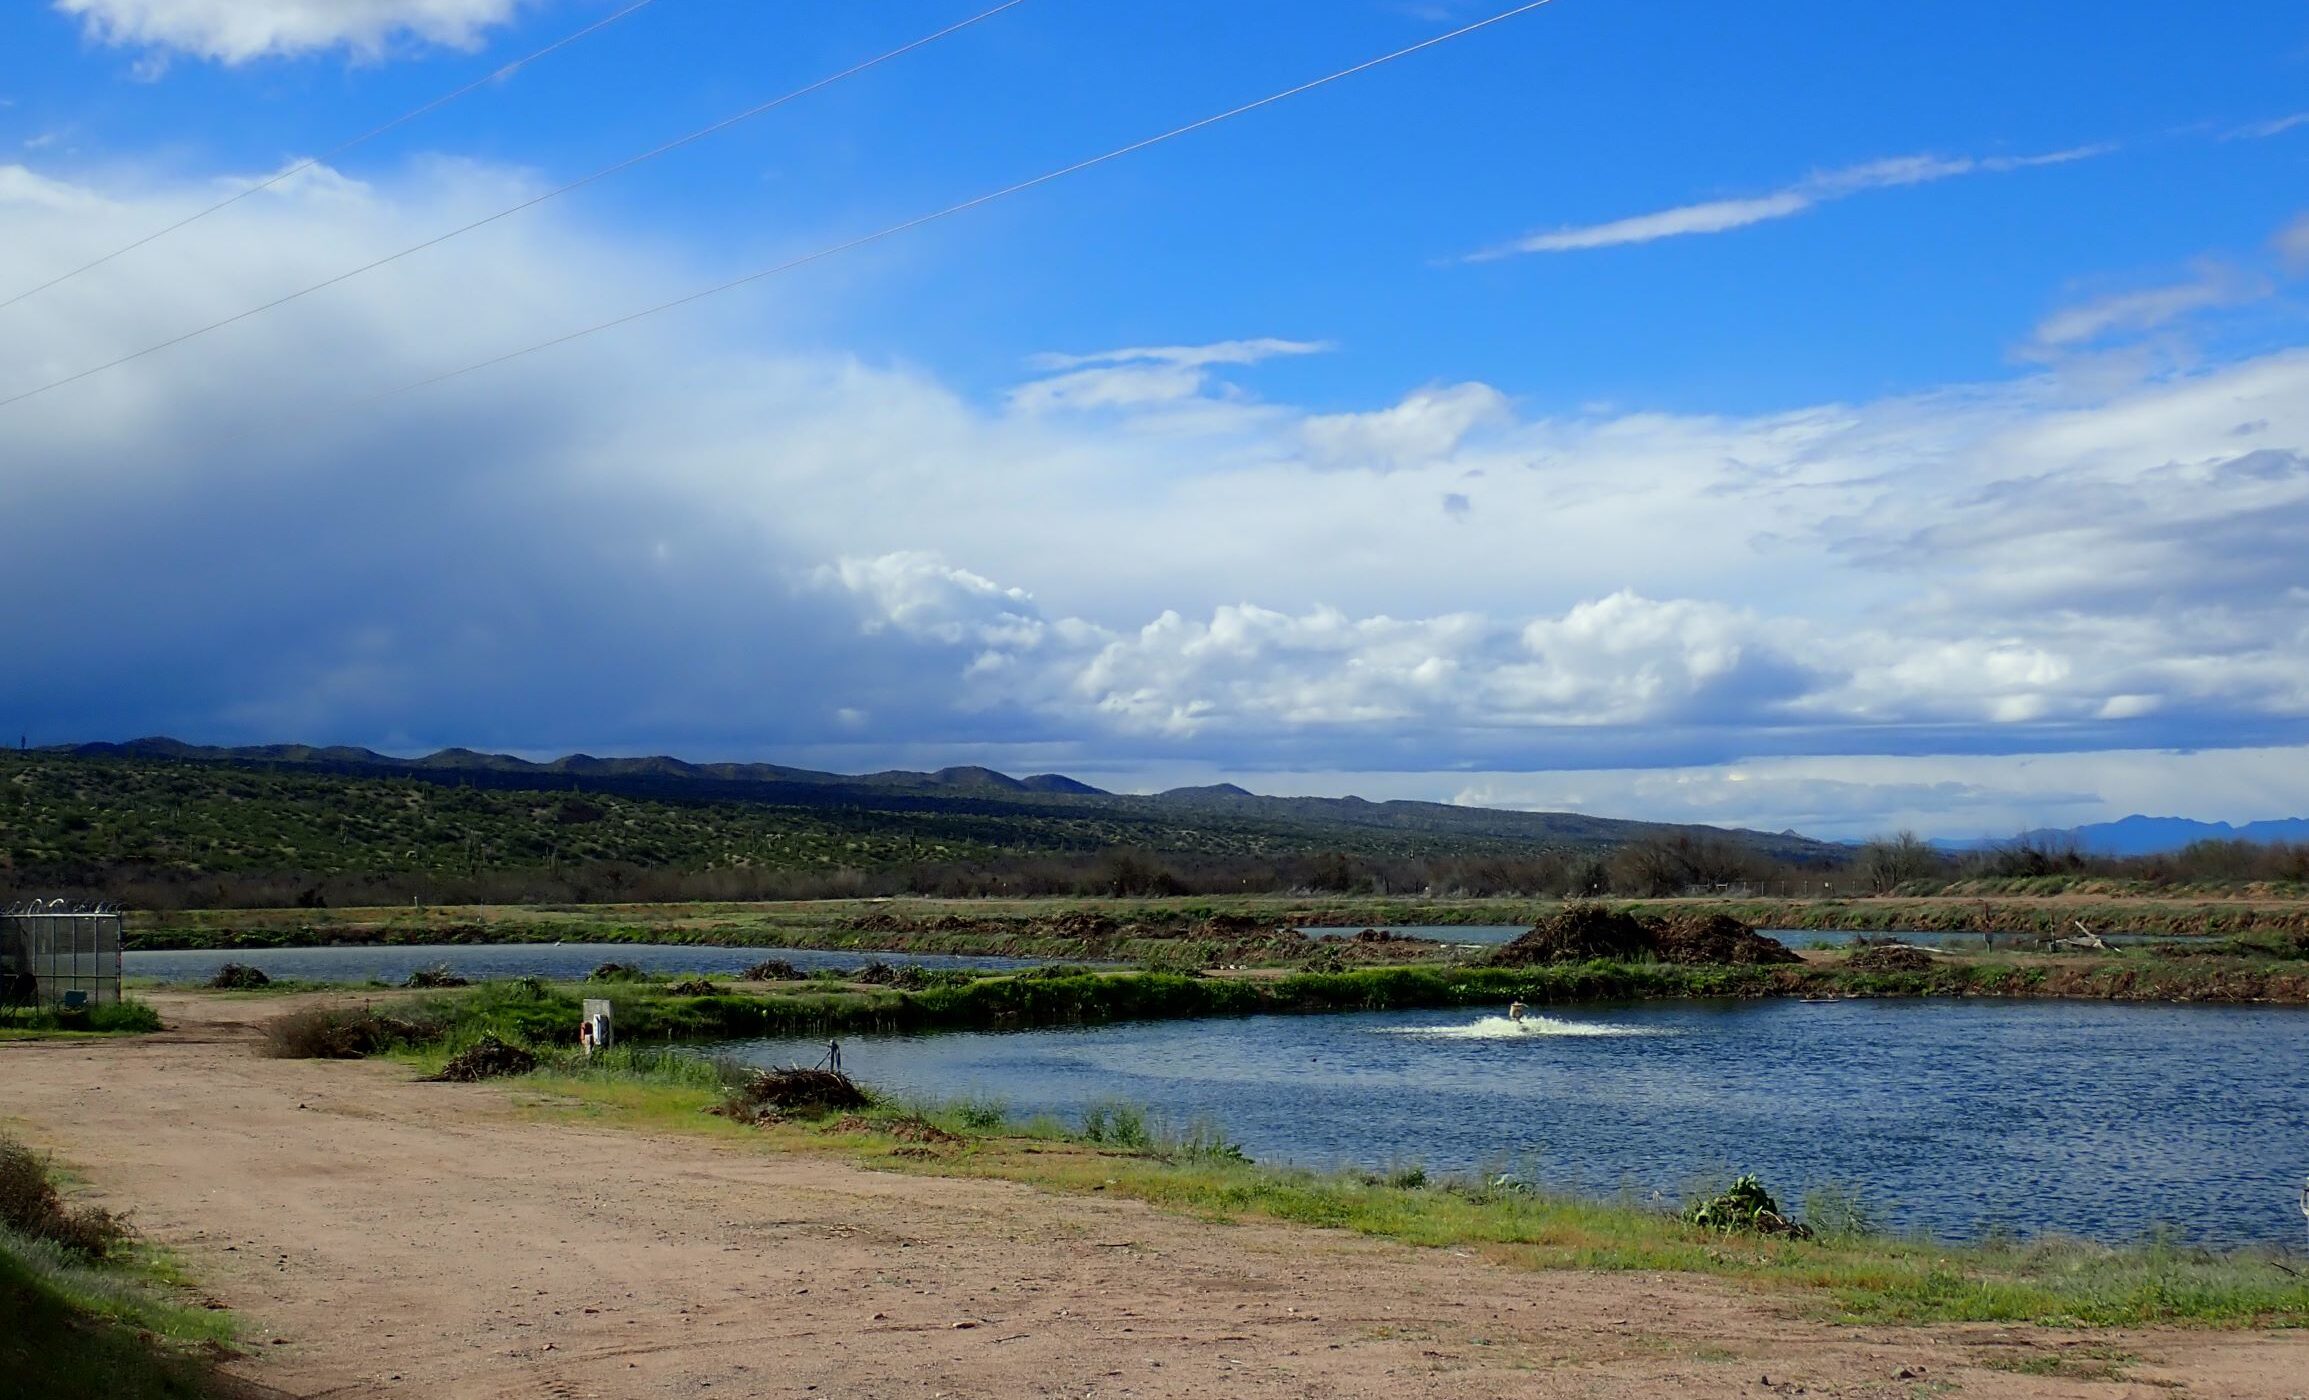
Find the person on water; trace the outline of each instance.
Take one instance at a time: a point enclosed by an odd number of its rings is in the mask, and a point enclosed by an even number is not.
[[[1526,1005],[1519,1000],[1512,1000],[1508,1010],[1509,1019],[1519,1025],[1524,1021],[1526,1013]]]

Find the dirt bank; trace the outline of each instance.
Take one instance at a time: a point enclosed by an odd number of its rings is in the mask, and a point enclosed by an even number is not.
[[[62,1154],[245,1319],[252,1355],[236,1370],[295,1395],[448,1397],[943,1396],[1614,1396],[1771,1394],[2101,1396],[2141,1395],[2284,1396],[2309,1390],[2309,1336],[2185,1331],[2067,1332],[2023,1328],[1849,1329],[1799,1319],[1780,1301],[1712,1281],[1669,1276],[1516,1272],[1465,1253],[1407,1248],[1314,1229],[1204,1224],[1121,1201],[1056,1196],[1004,1184],[879,1174],[731,1142],[535,1121],[516,1088],[416,1083],[391,1064],[266,1061],[253,1055],[254,1021],[285,1008],[284,998],[156,997],[175,1031],[134,1041],[0,1043],[1,1107],[27,1137]]]

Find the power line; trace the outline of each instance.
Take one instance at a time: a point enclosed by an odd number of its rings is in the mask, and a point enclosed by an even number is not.
[[[691,293],[627,314],[457,368],[403,384],[340,406],[348,408],[379,402],[655,316],[946,219],[1170,141],[1368,71],[1543,8],[1554,0],[1532,0],[1447,32],[1282,91],[1001,188]]]
[[[510,61],[487,74],[313,156],[296,163],[213,204],[53,278],[0,302],[2,311],[160,239],[452,103],[480,89],[506,79],[518,71],[651,5],[655,0],[637,0],[533,52]]]
[[[1022,4],[1027,0],[1004,0],[991,8],[762,103],[431,238],[242,311],[36,387],[0,399],[2,409],[210,334],[421,252],[711,136],[931,44]]]

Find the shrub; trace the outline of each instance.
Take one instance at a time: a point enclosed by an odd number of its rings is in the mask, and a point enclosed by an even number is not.
[[[130,1234],[122,1217],[96,1206],[67,1207],[51,1178],[48,1164],[23,1144],[0,1135],[0,1220],[20,1233],[45,1240],[92,1259],[103,1259]]]
[[[1091,1143],[1112,1146],[1134,1151],[1146,1151],[1154,1144],[1144,1110],[1129,1103],[1116,1102],[1092,1105],[1084,1111],[1082,1137]]]
[[[1683,1213],[1683,1220],[1700,1227],[1721,1232],[1744,1232],[1809,1239],[1813,1231],[1783,1214],[1778,1202],[1753,1175],[1743,1175],[1718,1195],[1693,1203]]]
[[[265,1053],[274,1058],[311,1059],[359,1059],[392,1046],[416,1043],[426,1036],[423,1028],[412,1023],[380,1015],[368,1008],[318,1008],[277,1017],[264,1025]]]
[[[207,983],[210,988],[232,990],[252,990],[268,986],[272,979],[260,968],[235,962],[227,962],[218,968]]]

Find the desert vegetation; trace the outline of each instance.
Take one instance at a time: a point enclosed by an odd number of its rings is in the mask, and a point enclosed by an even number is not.
[[[211,1362],[232,1335],[230,1316],[190,1301],[166,1256],[138,1242],[124,1217],[101,1207],[69,1200],[51,1162],[12,1137],[0,1135],[0,1319],[0,1369],[10,1395],[30,1400],[70,1400],[99,1395],[127,1400],[191,1400],[214,1393]]]

